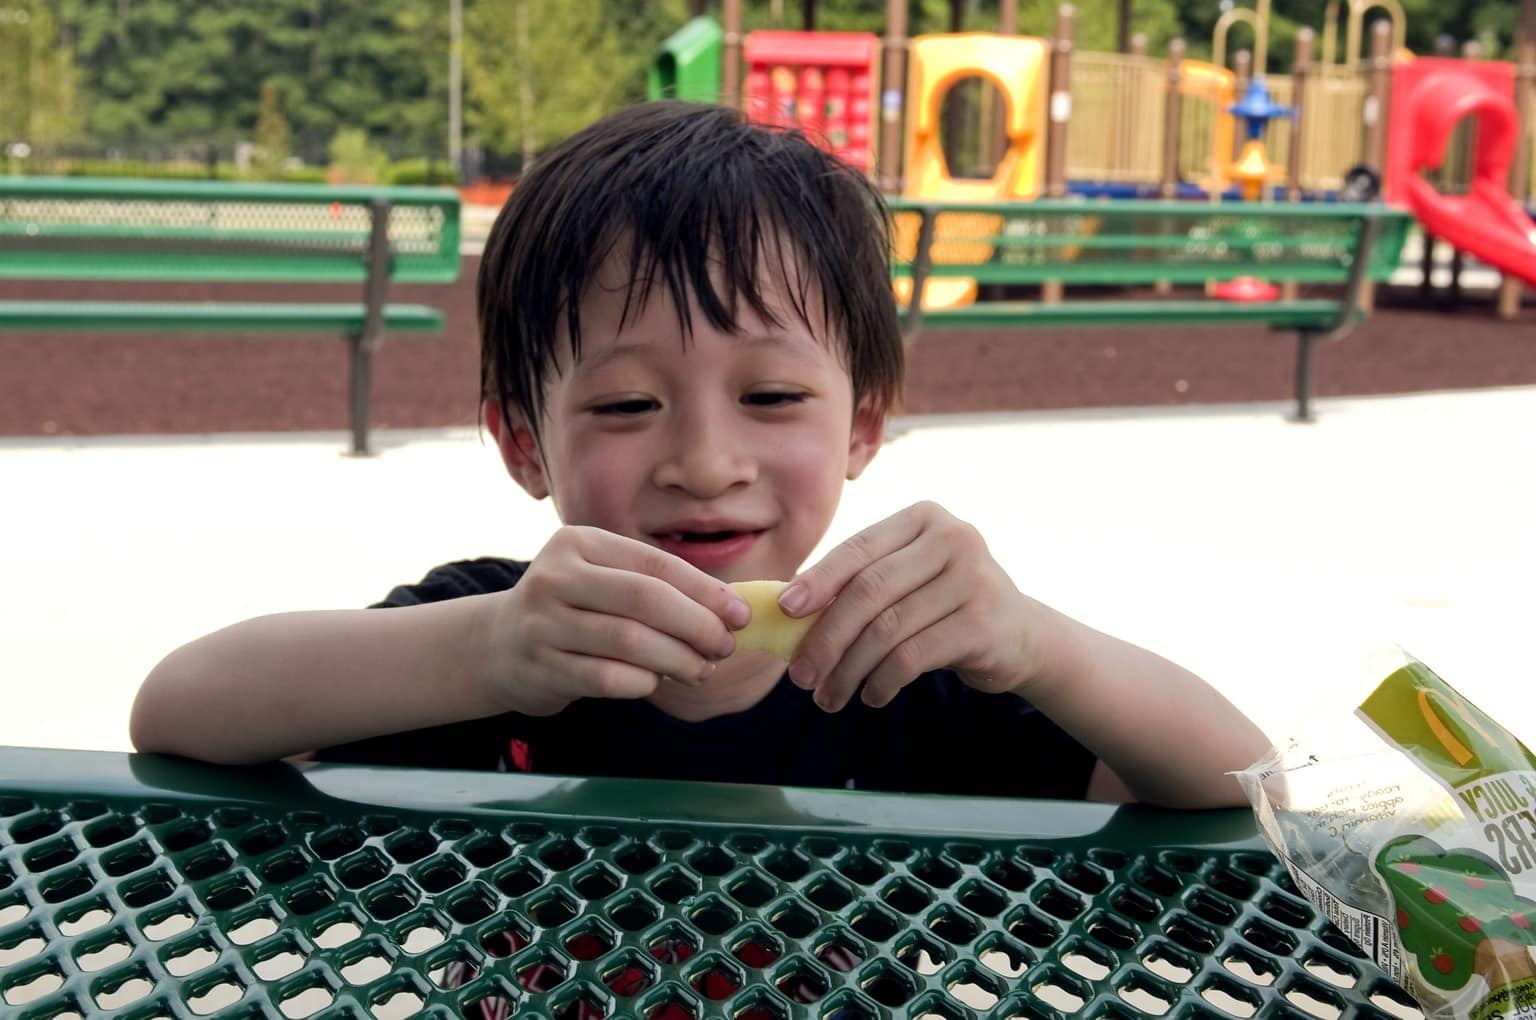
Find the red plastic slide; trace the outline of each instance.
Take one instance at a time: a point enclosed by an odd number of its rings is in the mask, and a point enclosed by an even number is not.
[[[1501,270],[1536,286],[1536,225],[1505,187],[1519,131],[1513,100],[1513,65],[1422,57],[1395,68],[1386,179],[1386,199],[1407,205],[1427,231]],[[1439,167],[1450,135],[1459,120],[1476,115],[1476,148],[1470,192],[1463,196],[1444,195],[1420,175],[1421,170]]]
[[[1420,177],[1409,181],[1408,206],[1429,234],[1447,241],[1457,248],[1471,253],[1486,263],[1536,286],[1536,224],[1503,188],[1480,179],[1473,182],[1467,196],[1445,196]]]

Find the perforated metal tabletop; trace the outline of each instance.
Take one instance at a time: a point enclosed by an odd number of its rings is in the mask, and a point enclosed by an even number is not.
[[[1092,805],[324,766],[221,769],[150,756],[0,749],[0,1015],[22,1017],[403,1017],[698,1018],[1025,1017],[1031,1020],[1177,1018],[1387,1019],[1415,1014],[1410,1001],[1305,902],[1256,838],[1248,812],[1179,813]]]

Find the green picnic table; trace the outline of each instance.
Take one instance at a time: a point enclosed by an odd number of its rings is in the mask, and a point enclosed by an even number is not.
[[[802,1018],[967,1017],[1386,1020],[1412,1009],[1409,999],[1300,896],[1258,838],[1249,811],[1177,812],[1090,804],[321,765],[227,769],[156,756],[0,748],[0,1013],[24,1019],[107,1014],[123,1017],[488,1017]]]

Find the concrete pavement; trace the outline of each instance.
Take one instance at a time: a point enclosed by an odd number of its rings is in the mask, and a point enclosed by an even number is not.
[[[967,418],[905,419],[863,480],[851,485],[826,545],[918,499],[936,499],[983,530],[996,557],[1024,591],[1100,628],[1160,651],[1200,672],[1276,737],[1288,733],[1315,697],[1350,679],[1370,651],[1396,643],[1423,659],[1531,743],[1536,743],[1536,657],[1526,638],[1536,614],[1536,388],[1319,401],[1316,425],[1288,425],[1281,405],[1031,413]],[[345,458],[342,433],[0,440],[4,501],[0,598],[0,745],[127,749],[126,715],[139,681],[161,655],[190,638],[243,617],[288,609],[359,607],[444,560],[477,555],[532,556],[557,522],[548,504],[530,502],[502,472],[494,448],[470,430],[377,433],[378,457]]]

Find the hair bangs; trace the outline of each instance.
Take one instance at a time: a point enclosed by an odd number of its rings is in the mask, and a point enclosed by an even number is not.
[[[680,342],[689,343],[696,311],[718,330],[736,332],[743,304],[774,329],[791,314],[840,357],[851,374],[856,397],[874,397],[889,409],[899,394],[903,357],[889,281],[890,224],[880,195],[866,179],[795,132],[750,124],[735,109],[659,101],[611,115],[555,147],[524,177],[491,232],[479,279],[482,344],[482,394],[500,400],[506,413],[517,409],[537,440],[548,373],[558,371],[562,341],[573,360],[582,357],[582,301],[594,286],[624,286],[621,324],[640,314],[650,300],[666,295],[676,309]]]
[[[665,294],[676,311],[679,336],[686,345],[691,334],[696,310],[717,330],[738,332],[742,302],[772,328],[783,328],[786,310],[815,337],[831,344],[833,338],[825,334],[846,324],[846,314],[835,319],[819,274],[813,269],[814,249],[798,240],[801,235],[785,210],[748,178],[740,188],[703,194],[695,207],[658,209],[644,204],[614,211],[624,220],[599,249],[585,277],[590,288],[603,262],[619,258],[626,284],[620,319],[621,327],[643,313],[649,301]],[[566,294],[567,330],[573,343],[572,356],[579,357],[579,301],[572,302]]]

